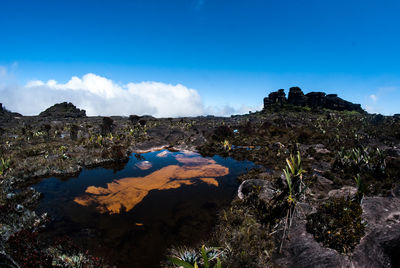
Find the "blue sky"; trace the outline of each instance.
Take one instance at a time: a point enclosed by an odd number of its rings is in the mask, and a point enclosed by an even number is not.
[[[55,79],[58,85],[66,85],[74,75],[81,79],[90,73],[109,80],[127,90],[126,84],[152,81],[175,85],[179,84],[198,93],[204,113],[235,113],[258,108],[262,105],[262,100],[270,91],[299,85],[305,92],[318,91],[337,93],[343,98],[362,104],[364,109],[385,114],[400,113],[399,103],[400,95],[400,1],[343,1],[339,0],[295,1],[283,0],[279,1],[253,0],[242,1],[196,0],[150,0],[134,1],[108,0],[60,0],[40,1],[1,0],[0,5],[0,85],[5,89],[0,100],[9,108],[24,109],[15,104],[18,88],[25,88],[19,92],[29,93],[26,84],[33,80],[43,81],[44,85],[29,87],[31,91],[46,92],[43,87],[52,88],[46,81]],[[58,86],[63,88],[63,97],[73,100],[77,98],[68,93],[64,87]],[[148,89],[136,86],[135,92],[141,96],[139,91]],[[147,96],[143,96],[144,100],[153,100]],[[94,108],[94,113],[101,113]]]

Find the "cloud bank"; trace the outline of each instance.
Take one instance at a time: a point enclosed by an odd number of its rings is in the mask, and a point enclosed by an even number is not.
[[[0,66],[0,101],[9,110],[26,115],[36,115],[56,103],[65,102],[71,102],[79,108],[85,109],[88,116],[105,116],[118,115],[127,116],[132,114],[141,115],[147,114],[157,117],[177,117],[207,115],[228,116],[235,114],[242,114],[257,110],[262,107],[251,107],[243,105],[237,108],[228,105],[222,106],[205,106],[197,90],[189,88],[181,84],[173,85],[160,82],[148,81],[136,83],[131,82],[126,84],[117,83],[110,79],[91,73],[85,75],[81,77],[73,76],[67,83],[60,83],[54,80],[43,81],[39,80],[30,81],[24,86],[19,85],[15,79],[8,79],[12,76],[4,66]]]
[[[24,86],[13,86],[9,85],[1,87],[2,100],[8,109],[19,112],[25,115],[36,115],[47,108],[56,103],[67,101],[72,103],[78,107],[86,110],[87,114],[91,116],[102,115],[111,115],[150,114],[157,117],[174,117],[203,115],[205,110],[201,99],[197,91],[186,87],[180,84],[174,85],[157,82],[146,82],[122,84],[118,84],[109,79],[95,74],[89,73],[80,78],[75,76],[73,77],[65,84],[52,80],[45,82],[38,80],[29,82]]]

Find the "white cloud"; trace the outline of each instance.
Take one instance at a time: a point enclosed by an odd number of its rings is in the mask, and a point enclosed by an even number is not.
[[[373,93],[365,96],[364,106],[368,113],[380,113],[388,115],[395,113],[398,108],[396,94],[396,92],[399,92],[399,87],[393,86],[388,87],[380,87],[376,89]]]
[[[3,66],[0,65],[0,77],[5,77],[7,74],[7,68]]]
[[[378,99],[376,95],[374,94],[372,94],[369,96],[370,98],[374,103],[377,102]]]
[[[119,115],[127,116],[133,114],[142,115],[146,114],[158,117],[176,117],[206,115],[227,116],[234,114],[246,114],[250,111],[262,110],[262,106],[254,107],[244,105],[240,106],[213,106],[205,107],[197,91],[180,84],[175,85],[158,82],[148,81],[136,83],[119,84],[107,78],[91,73],[79,77],[75,76],[65,83],[60,83],[55,80],[42,81],[38,80],[30,81],[22,87],[16,83],[0,83],[1,102],[10,110],[26,115],[36,115],[53,105],[64,101],[71,102],[79,108],[86,110],[87,115],[91,116],[104,115],[102,116]],[[5,76],[3,80],[7,80],[8,73],[5,67]],[[2,70],[0,65],[0,76]]]
[[[211,114],[217,116],[226,116],[242,114],[248,114],[250,111],[253,112],[257,111],[262,110],[262,106],[258,107],[254,107],[245,105],[243,105],[239,107],[235,107],[228,105],[224,105],[226,106],[210,106],[206,108],[206,114]]]
[[[2,100],[8,109],[19,112],[25,115],[35,115],[56,103],[67,101],[72,103],[78,107],[86,110],[87,114],[91,116],[98,115],[111,115],[150,114],[157,117],[167,117],[194,116],[204,114],[204,109],[202,101],[197,91],[186,87],[180,84],[174,85],[151,81],[136,83],[118,84],[107,78],[97,75],[89,73],[80,78],[75,76],[65,83],[59,83],[53,79],[46,82],[38,80],[29,82],[24,86],[4,86],[0,88],[1,95],[3,96]]]
[[[378,113],[381,111],[376,107],[368,105],[365,105],[365,109],[368,113],[375,114],[373,113]]]

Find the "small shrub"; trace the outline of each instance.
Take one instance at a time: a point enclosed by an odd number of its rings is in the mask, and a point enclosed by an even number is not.
[[[227,249],[225,256],[220,260],[223,261],[224,267],[230,267],[234,268],[238,267],[242,268],[249,267],[268,267],[273,250],[275,247],[273,238],[270,236],[268,226],[261,224],[257,216],[258,212],[252,207],[248,206],[240,200],[237,200],[232,203],[230,208],[226,209],[220,214],[219,223],[216,227],[213,238],[210,243],[217,245],[223,246]]]
[[[14,259],[20,266],[25,268],[32,267],[51,267],[52,265],[51,258],[48,256],[41,250],[42,246],[40,245],[37,232],[32,232],[28,230],[23,230],[11,236],[7,242],[8,246],[8,250],[11,254]]]
[[[307,223],[306,225],[307,231],[313,234],[317,242],[322,242],[324,246],[334,249],[341,253],[347,253],[352,251],[359,242],[365,231],[365,222],[364,224],[361,217],[362,213],[362,208],[358,202],[342,198],[330,200],[326,203],[319,206],[316,213],[312,214],[307,217]]]

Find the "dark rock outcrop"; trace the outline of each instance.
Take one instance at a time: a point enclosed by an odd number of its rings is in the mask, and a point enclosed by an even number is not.
[[[271,92],[268,97],[269,98],[264,98],[264,107],[268,106],[269,105],[275,104],[284,105],[282,104],[286,103],[286,93],[285,95],[284,89],[279,89],[279,90],[275,92]]]
[[[279,104],[281,106],[286,103],[297,106],[307,106],[313,108],[323,108],[341,111],[347,110],[348,111],[353,111],[364,112],[360,104],[355,104],[340,98],[335,94],[327,94],[323,92],[311,92],[305,95],[299,87],[292,87],[289,91],[289,95],[287,100],[286,100],[283,88],[275,92],[270,93],[268,97],[264,99],[264,109],[268,108],[275,104]]]
[[[310,107],[325,107],[326,103],[326,94],[323,92],[311,92],[307,94],[306,95],[307,101],[307,105]]]
[[[354,104],[350,102],[344,100],[338,97],[337,94],[330,94],[326,95],[326,104],[324,108],[328,108],[329,109],[343,111],[343,110],[354,111],[363,111],[360,104]]]
[[[289,89],[288,102],[289,103],[294,105],[303,106],[307,105],[307,97],[305,97],[303,92],[302,91],[299,87],[293,87]]]
[[[86,117],[86,111],[84,110],[79,109],[71,103],[63,102],[64,103],[59,103],[52,106],[47,109],[39,114],[39,116],[43,117],[64,118],[70,117],[71,118],[77,118]]]

